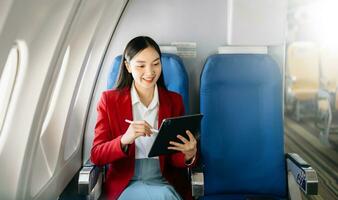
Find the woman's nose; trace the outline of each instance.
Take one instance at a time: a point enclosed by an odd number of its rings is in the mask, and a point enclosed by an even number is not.
[[[154,69],[150,66],[149,66],[145,68],[145,74],[148,75],[154,75],[155,73]]]

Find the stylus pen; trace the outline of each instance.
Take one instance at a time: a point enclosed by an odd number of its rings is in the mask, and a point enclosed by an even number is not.
[[[154,133],[158,133],[160,131],[158,130],[153,128],[149,129]],[[127,119],[125,119],[125,123],[126,122],[130,124],[131,124],[134,122]]]

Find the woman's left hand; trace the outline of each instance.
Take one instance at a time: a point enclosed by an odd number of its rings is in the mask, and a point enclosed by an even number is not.
[[[169,142],[169,143],[174,146],[169,146],[168,149],[180,151],[185,155],[185,161],[187,161],[191,159],[196,155],[197,149],[197,142],[195,138],[192,133],[188,130],[186,132],[189,138],[189,140],[180,135],[176,136],[184,143],[180,143],[172,141]]]

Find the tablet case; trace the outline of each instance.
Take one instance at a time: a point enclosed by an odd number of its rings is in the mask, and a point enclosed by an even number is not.
[[[189,115],[177,117],[167,118],[163,120],[158,134],[148,155],[148,157],[153,157],[166,154],[174,153],[178,151],[168,149],[168,146],[173,146],[168,143],[171,141],[175,141],[181,143],[183,142],[177,138],[177,135],[181,135],[189,140],[187,133],[186,135],[186,130],[190,130],[191,134],[192,132],[194,136],[197,139],[199,135],[200,126],[203,115],[201,114],[197,114],[193,115]]]

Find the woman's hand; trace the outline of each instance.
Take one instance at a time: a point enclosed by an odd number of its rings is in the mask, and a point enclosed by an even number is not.
[[[151,127],[145,120],[140,120],[142,121],[135,121],[131,122],[127,130],[121,138],[121,144],[123,148],[125,145],[132,144],[135,140],[137,138],[141,136],[149,136],[152,134]]]
[[[186,132],[189,138],[189,140],[180,135],[176,136],[184,143],[180,143],[172,141],[169,142],[169,143],[174,146],[169,146],[168,149],[170,149],[180,151],[185,155],[185,161],[187,161],[191,159],[196,155],[197,149],[197,142],[192,133],[188,130]]]

